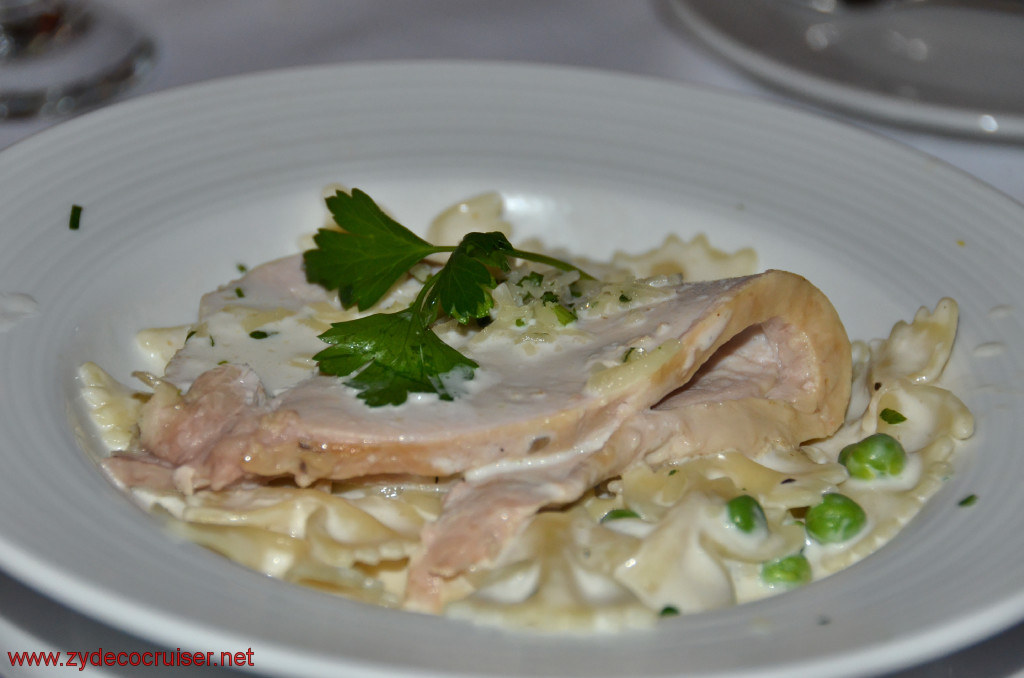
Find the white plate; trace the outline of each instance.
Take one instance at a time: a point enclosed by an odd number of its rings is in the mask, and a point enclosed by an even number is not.
[[[423,62],[357,65],[282,72],[216,82],[135,100],[68,122],[0,153],[0,297],[6,306],[33,298],[39,309],[0,333],[0,566],[73,608],[167,646],[207,650],[253,648],[257,671],[292,676],[649,676],[848,675],[891,669],[951,651],[1024,618],[1024,562],[1017,517],[1023,513],[1022,398],[1024,326],[1014,304],[1023,288],[1024,212],[1016,203],[933,159],[836,123],[759,102],[653,80],[570,69],[512,65]],[[363,606],[265,578],[168,536],[103,479],[76,441],[75,369],[93,359],[124,379],[138,365],[131,338],[138,327],[189,322],[200,293],[232,278],[237,262],[251,263],[296,251],[296,238],[322,223],[321,187],[333,181],[364,188],[413,227],[442,207],[481,190],[501,190],[520,232],[602,256],[614,248],[645,249],[669,233],[708,232],[719,246],[756,245],[764,265],[799,270],[831,295],[854,337],[878,336],[922,305],[951,294],[962,304],[962,326],[953,365],[980,429],[953,478],[895,542],[865,561],[825,581],[749,606],[665,621],[656,631],[593,639],[503,633],[445,620]],[[80,231],[67,228],[71,204],[84,205]],[[956,506],[970,492],[981,498],[971,509]]]
[[[671,0],[676,13],[690,29],[716,51],[770,85],[819,104],[884,122],[936,131],[1008,140],[1024,138],[1024,72],[1019,65],[1024,58],[1024,6],[1015,0],[986,0],[976,3],[947,1],[875,3],[863,8],[845,6],[840,0]],[[816,11],[812,6],[839,7],[830,11]]]

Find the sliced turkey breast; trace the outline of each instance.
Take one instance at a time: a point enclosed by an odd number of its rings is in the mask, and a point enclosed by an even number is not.
[[[458,328],[440,335],[481,366],[453,402],[416,394],[402,405],[369,408],[341,378],[316,374],[309,357],[321,346],[316,335],[327,327],[323,315],[344,316],[329,293],[304,282],[298,256],[268,264],[203,299],[199,337],[193,337],[169,364],[164,380],[142,410],[138,453],[118,455],[107,462],[108,472],[124,485],[174,486],[186,493],[290,476],[299,484],[383,474],[458,477],[440,518],[424,531],[424,550],[413,562],[408,590],[411,605],[430,610],[442,605],[444,581],[497,556],[505,542],[541,507],[569,503],[640,458],[659,464],[699,454],[735,449],[752,456],[831,434],[843,421],[850,392],[851,356],[846,332],[828,298],[801,276],[779,271],[709,282],[673,284],[663,279],[646,283],[654,293],[646,301],[587,310],[550,341],[524,344],[514,332],[493,333],[484,340]]]
[[[664,296],[656,302],[612,313],[580,316],[569,336],[541,346],[530,356],[504,336],[480,343],[464,340],[458,348],[481,365],[463,396],[450,403],[427,394],[397,407],[368,408],[340,378],[310,374],[310,365],[303,366],[294,385],[275,383],[264,398],[261,365],[279,344],[284,355],[294,343],[306,348],[318,329],[299,326],[301,332],[233,343],[230,363],[221,365],[205,341],[191,340],[168,366],[168,380],[187,391],[181,400],[154,398],[144,407],[141,441],[145,453],[164,463],[189,467],[186,490],[224,487],[244,479],[294,476],[299,483],[390,473],[448,476],[492,465],[534,464],[542,460],[594,453],[633,414],[655,407],[665,410],[684,404],[702,403],[694,412],[735,409],[729,402],[756,399],[758,415],[745,432],[751,443],[787,445],[831,433],[842,419],[849,390],[849,347],[844,329],[828,299],[802,277],[774,270],[757,276],[661,287]],[[254,277],[275,308],[304,307],[329,299],[284,273],[301,265],[295,258],[256,269],[238,283],[246,289]],[[706,414],[686,414],[681,425],[692,433],[677,438],[663,457],[719,448],[744,427],[741,414],[720,416],[733,421],[721,429],[701,424]],[[206,321],[225,306],[207,298],[203,303]],[[259,309],[260,295],[246,294],[247,309]],[[284,289],[266,283],[268,270],[283,281]],[[641,356],[623,363],[626,353]],[[743,340],[726,354],[715,354]]]

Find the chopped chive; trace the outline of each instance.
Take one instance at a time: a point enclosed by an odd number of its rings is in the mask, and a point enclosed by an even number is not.
[[[558,304],[552,307],[556,317],[561,325],[567,325],[578,319],[575,313],[563,305]]]
[[[248,272],[248,268],[245,264],[241,263],[237,263],[236,267],[239,273],[244,273]]]
[[[83,209],[82,205],[73,204],[71,208],[69,222],[69,230],[79,230],[81,216]]]
[[[223,365],[228,363],[228,361],[226,360],[221,360],[217,362],[217,365]]]
[[[678,473],[678,469],[673,468],[668,472],[668,476],[672,476]]]
[[[631,509],[626,508],[610,509],[598,522],[603,523],[615,520],[623,519],[640,518],[640,515]]]
[[[526,323],[525,319],[521,318],[517,318],[514,324],[518,327],[522,327],[526,325]]]
[[[215,341],[213,336],[211,334],[209,338],[210,342],[210,346],[213,347],[215,346]]]
[[[186,342],[192,337],[196,334],[196,330],[189,330],[187,334],[186,335],[185,340]]]
[[[906,416],[895,410],[888,408],[886,408],[881,411],[879,415],[882,420],[887,423],[893,425],[901,423],[907,420]]]
[[[259,340],[267,338],[278,333],[279,332],[269,332],[262,330],[256,330],[249,333],[249,335],[251,338]]]
[[[678,616],[681,612],[675,607],[670,605],[662,608],[659,613],[659,617],[665,617]]]
[[[235,289],[235,293],[236,297],[240,298],[244,298],[245,294],[241,287],[236,287]]]
[[[520,286],[528,282],[538,286],[542,284],[544,276],[536,271],[534,271],[520,279],[516,284]]]
[[[970,494],[958,502],[958,506],[965,507],[971,506],[977,503],[978,497],[974,494]]]
[[[560,303],[559,297],[553,292],[549,291],[545,291],[541,297],[541,301],[546,304],[548,303],[555,304]]]
[[[620,294],[619,299],[620,303],[628,303],[632,300],[631,299],[630,297],[624,294]]]

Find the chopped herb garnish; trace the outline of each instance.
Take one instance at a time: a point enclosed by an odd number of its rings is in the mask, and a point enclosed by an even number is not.
[[[958,505],[962,507],[966,507],[971,506],[977,503],[978,499],[977,495],[971,494],[958,501]]]
[[[215,346],[215,341],[213,336],[211,334],[209,338],[210,346],[213,347]]]
[[[221,360],[217,362],[217,365],[224,365],[228,363],[228,361],[226,360]]]
[[[662,608],[659,613],[659,617],[665,617],[678,616],[681,612],[675,607],[670,605]]]
[[[262,330],[256,330],[249,333],[249,336],[254,339],[260,340],[265,339],[271,336],[278,334],[278,332],[270,331],[270,332]]]
[[[521,318],[517,318],[515,321],[515,325],[518,327],[524,327],[527,323],[525,319]]]
[[[239,263],[235,265],[238,271],[238,272],[243,274],[248,272],[248,268],[245,264],[241,263]]]
[[[237,298],[245,298],[245,294],[241,287],[236,287],[234,291]]]
[[[640,515],[631,509],[625,508],[619,508],[610,510],[600,519],[599,523],[604,523],[615,520],[624,519],[639,519]]]
[[[83,211],[83,207],[77,204],[73,204],[70,211],[69,224],[69,230],[79,230],[81,217]]]
[[[532,271],[518,281],[517,285],[521,286],[525,283],[532,283],[533,285],[540,286],[543,282],[544,276],[540,273],[536,271]]]
[[[541,297],[542,303],[546,306],[550,306],[560,324],[564,326],[569,324],[577,319],[576,314],[571,310],[560,302],[558,295],[550,291],[545,291]]]
[[[576,314],[568,308],[561,304],[552,305],[552,310],[553,310],[557,319],[562,326],[567,325],[577,320]]]
[[[885,422],[891,425],[899,424],[906,421],[908,418],[898,411],[888,408],[884,408],[879,414],[880,418]]]
[[[631,299],[630,297],[624,294],[620,294],[619,299],[620,303],[628,303],[632,300]]]
[[[398,313],[380,313],[353,320],[336,323],[319,337],[331,346],[314,356],[322,373],[349,377],[347,383],[360,391],[359,395],[369,406],[399,405],[413,392],[438,394],[444,400],[455,397],[447,376],[453,372],[462,379],[471,379],[477,364],[440,340],[430,326],[444,314],[464,325],[488,315],[495,302],[490,292],[497,284],[494,271],[509,272],[511,258],[525,259],[591,277],[571,264],[539,254],[516,250],[501,232],[469,233],[455,246],[435,246],[423,240],[385,214],[367,194],[355,188],[350,194],[340,191],[325,201],[341,231],[321,229],[314,238],[315,248],[303,253],[307,280],[338,292],[343,307],[364,310],[376,304],[409,269],[430,254],[450,253],[447,263],[425,281],[413,304]]]
[[[678,473],[678,469],[674,469],[674,468],[670,470],[669,469],[668,476],[672,476]]]
[[[192,337],[196,334],[196,330],[189,330],[186,335],[185,340],[186,342]]]

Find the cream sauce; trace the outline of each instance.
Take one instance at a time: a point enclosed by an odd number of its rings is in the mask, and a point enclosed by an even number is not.
[[[481,365],[472,380],[463,384],[467,397],[443,403],[443,418],[438,412],[439,399],[433,395],[415,395],[401,405],[368,409],[344,379],[318,375],[312,356],[327,346],[316,336],[334,321],[358,315],[339,308],[334,294],[302,282],[301,259],[293,257],[262,266],[203,299],[203,313],[184,346],[168,364],[166,378],[183,390],[200,374],[225,362],[248,366],[260,377],[275,409],[295,410],[312,429],[336,427],[340,417],[348,423],[353,439],[374,440],[403,435],[409,437],[448,437],[447,422],[459,421],[460,430],[485,429],[559,410],[584,398],[601,398],[603,394],[584,395],[589,378],[609,365],[620,365],[629,347],[655,346],[671,337],[680,336],[715,298],[712,292],[680,296],[662,280],[655,280],[658,301],[642,306],[623,305],[617,312],[585,313],[554,340],[525,347],[515,339],[529,328],[490,334],[486,341],[472,341],[472,335],[457,328],[439,332],[440,338]],[[387,308],[409,303],[420,283],[411,279],[395,289],[382,305]],[[649,358],[624,365],[632,375],[627,383],[643,377],[642,365]]]

